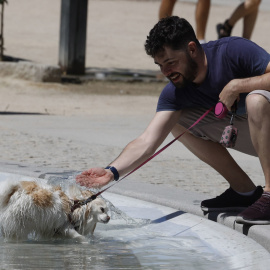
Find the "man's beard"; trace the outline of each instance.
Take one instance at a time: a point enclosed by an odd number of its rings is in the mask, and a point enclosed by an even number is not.
[[[194,81],[197,75],[198,71],[198,65],[187,53],[188,61],[187,67],[185,71],[185,75],[183,74],[179,75],[182,76],[182,81],[180,82],[178,82],[174,83],[169,77],[168,79],[173,83],[176,88],[182,88],[186,86]]]

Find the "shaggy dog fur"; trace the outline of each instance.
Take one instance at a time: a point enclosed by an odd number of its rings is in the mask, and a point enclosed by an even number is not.
[[[26,240],[31,233],[36,239],[63,238],[70,238],[85,242],[85,236],[89,234],[93,234],[96,226],[96,222],[108,223],[110,219],[107,213],[108,209],[105,201],[101,198],[97,198],[91,202],[76,209],[72,213],[71,208],[75,200],[79,200],[86,199],[93,194],[89,191],[79,189],[77,186],[71,186],[66,195],[60,187],[55,187],[47,184],[45,180],[40,179],[33,181],[12,181],[8,180],[0,183],[0,226],[2,234],[6,239],[21,240]]]

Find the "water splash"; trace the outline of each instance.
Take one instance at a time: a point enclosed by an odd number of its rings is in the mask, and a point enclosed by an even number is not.
[[[106,199],[101,195],[98,196],[100,197],[106,201],[108,208],[110,213],[109,213],[112,220],[120,220],[125,221],[126,225],[131,225],[137,227],[143,226],[151,223],[151,219],[135,219],[129,216],[118,208],[113,205],[113,203]],[[76,176],[77,175],[81,172],[76,171],[76,172],[63,173],[61,174],[49,176],[47,180],[49,185],[60,186],[64,192],[68,190],[69,185],[74,185]],[[91,188],[90,191],[96,194],[101,190],[99,189]],[[86,189],[88,188],[82,187],[79,188]]]
[[[117,220],[117,219],[125,221],[127,225],[133,225],[137,227],[143,226],[147,225],[151,223],[151,220],[149,219],[135,219],[129,216],[118,208],[114,206],[111,202],[106,199],[103,198],[107,203],[109,209],[111,213],[111,219],[113,220]]]

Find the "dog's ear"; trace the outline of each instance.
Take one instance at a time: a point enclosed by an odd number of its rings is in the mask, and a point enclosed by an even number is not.
[[[70,185],[68,188],[68,194],[70,198],[75,200],[76,199],[82,199],[82,194],[80,188],[76,185]]]
[[[95,194],[93,193],[89,190],[81,190],[81,193],[84,198],[88,198],[92,196],[93,195]]]
[[[92,196],[94,193],[90,192],[92,191],[86,190],[82,190],[79,186],[75,185],[71,185],[70,187],[69,185],[68,191],[69,197],[73,199],[86,199]]]

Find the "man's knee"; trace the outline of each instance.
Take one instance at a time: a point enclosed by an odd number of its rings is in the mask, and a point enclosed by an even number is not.
[[[270,105],[268,101],[263,95],[259,94],[250,94],[252,95],[248,95],[246,99],[246,106],[249,119],[250,120],[256,120],[257,118],[257,121],[263,117],[265,113],[269,114],[268,113],[270,109]]]

